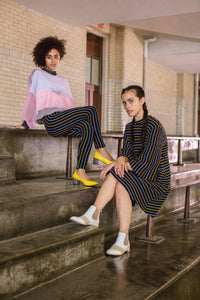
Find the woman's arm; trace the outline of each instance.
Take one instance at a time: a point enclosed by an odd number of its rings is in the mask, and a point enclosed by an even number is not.
[[[132,168],[136,175],[141,176],[151,176],[159,166],[160,159],[162,148],[162,141],[164,136],[163,135],[164,133],[161,126],[155,123],[151,126],[147,132],[147,136],[145,146],[143,152],[136,158],[133,156],[129,157],[129,161]]]

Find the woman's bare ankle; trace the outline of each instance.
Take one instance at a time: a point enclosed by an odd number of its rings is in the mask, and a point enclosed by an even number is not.
[[[97,149],[97,152],[103,156],[105,158],[109,160],[114,161],[114,160],[110,154],[105,147],[103,148],[101,148]]]
[[[80,169],[76,169],[76,171],[78,175],[79,176],[83,179],[86,180],[90,180],[88,176],[85,172],[85,169],[79,168]]]

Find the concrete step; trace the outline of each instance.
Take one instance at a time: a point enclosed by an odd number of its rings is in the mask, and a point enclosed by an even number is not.
[[[97,195],[100,185],[96,187],[73,186],[72,180],[60,179],[56,179],[56,177],[48,177],[46,178],[41,178],[30,180],[17,181],[16,184],[8,186],[0,186],[0,217],[1,223],[0,240],[5,240],[10,238],[62,224],[66,223],[72,215],[82,214],[94,201]],[[98,174],[94,174],[91,178],[98,180]]]
[[[14,183],[15,181],[15,169],[14,158],[12,156],[0,155],[0,185],[7,183]]]
[[[112,257],[106,256],[99,260],[87,265],[82,268],[66,274],[63,276],[34,288],[29,291],[14,296],[13,300],[77,300],[81,299],[94,300],[100,299],[107,300],[163,300],[195,300],[199,299],[200,291],[200,278],[199,274],[200,260],[200,241],[199,237],[200,221],[200,202],[196,205],[191,207],[191,212],[197,222],[184,224],[177,222],[178,218],[182,217],[183,211],[178,211],[160,219],[156,224],[156,229],[164,238],[164,242],[157,244],[140,243],[137,238],[143,234],[144,228],[137,227],[130,231],[129,237],[131,245],[131,251],[119,257]],[[105,248],[107,249],[114,243],[115,238],[106,242]]]
[[[31,288],[40,283],[53,278],[73,269],[103,257],[104,255],[104,233],[101,229],[90,226],[84,227],[70,223],[58,226],[9,240],[0,242],[0,299],[10,299],[11,295],[24,290]]]

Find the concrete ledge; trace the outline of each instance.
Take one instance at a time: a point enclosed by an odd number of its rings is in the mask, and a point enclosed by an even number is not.
[[[0,128],[0,155],[13,156],[15,163],[15,173],[16,179],[36,178],[37,177],[65,174],[66,170],[67,147],[68,143],[68,137],[55,138],[48,135],[44,129],[25,130],[6,128]],[[115,139],[105,137],[105,142],[108,150],[116,159],[117,155],[117,140]],[[75,170],[77,162],[77,154],[79,138],[73,138],[72,147],[72,169]],[[102,166],[96,167],[93,166],[93,157],[95,150],[94,145],[92,148],[90,157],[88,163],[88,170],[102,169]]]
[[[15,181],[15,165],[14,158],[10,156],[0,155],[0,186],[1,184],[10,183],[14,183]]]
[[[32,130],[28,131],[24,130],[4,129],[0,129],[0,155],[9,155],[14,157],[15,163],[15,171],[16,179],[38,176],[47,176],[47,175],[64,173],[65,171],[66,160],[67,138],[58,138],[60,139],[53,138],[47,134],[45,130]]]

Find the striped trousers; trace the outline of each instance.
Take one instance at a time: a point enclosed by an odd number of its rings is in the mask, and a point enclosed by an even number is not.
[[[78,147],[77,168],[81,168],[86,169],[86,166],[93,142],[96,149],[105,147],[105,145],[101,135],[100,128],[98,120],[98,116],[96,110],[93,106],[84,106],[86,107],[81,107],[69,109],[61,112],[56,112],[50,115],[44,116],[43,121],[45,127],[48,134],[54,137],[70,136],[77,137],[81,137],[81,139]]]

